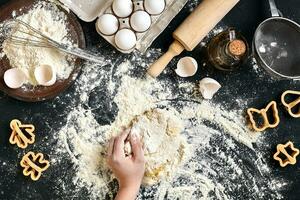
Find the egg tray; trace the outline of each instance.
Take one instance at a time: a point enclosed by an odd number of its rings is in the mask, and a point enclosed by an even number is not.
[[[102,13],[101,13],[99,17],[103,14],[113,14],[118,18],[119,22],[119,30],[126,28],[134,31],[136,36],[137,40],[136,45],[132,49],[126,50],[121,49],[116,45],[115,40],[115,34],[110,36],[102,34],[98,29],[96,24],[96,29],[99,34],[121,52],[125,53],[129,53],[136,49],[144,53],[154,40],[166,27],[172,19],[181,9],[184,5],[186,1],[170,0],[165,0],[166,5],[164,10],[161,14],[157,15],[152,15],[148,13],[151,18],[151,26],[147,31],[143,32],[135,32],[130,25],[130,18],[132,14],[136,11],[140,11],[141,10],[147,12],[144,7],[144,1],[138,1],[133,1],[133,11],[130,16],[125,18],[121,18],[115,15],[112,9],[112,4]]]
[[[82,19],[85,21],[89,21],[93,20],[98,17],[100,17],[104,14],[111,14],[118,18],[119,24],[119,30],[126,28],[131,30],[135,33],[137,41],[135,46],[129,50],[125,50],[118,48],[115,42],[115,34],[111,35],[106,35],[100,32],[97,26],[97,21],[96,24],[96,29],[99,34],[100,35],[111,44],[118,50],[123,53],[129,53],[136,49],[141,52],[144,53],[147,49],[161,32],[167,27],[170,22],[179,12],[183,7],[186,4],[187,0],[165,0],[165,8],[163,12],[157,15],[153,15],[149,14],[151,19],[151,24],[149,29],[144,32],[137,32],[132,29],[130,25],[130,18],[133,13],[140,10],[147,12],[144,7],[144,0],[132,0],[133,6],[133,11],[128,17],[124,18],[119,17],[115,15],[112,8],[113,0],[110,0],[110,3],[106,2],[101,6],[99,7],[99,11],[96,17],[88,19],[83,17],[81,9],[79,13],[78,7],[74,7],[76,0],[70,0],[74,2],[71,4],[65,0],[61,0],[63,3]]]

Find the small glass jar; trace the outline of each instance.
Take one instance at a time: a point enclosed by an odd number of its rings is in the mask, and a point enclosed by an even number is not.
[[[249,47],[247,42],[245,38],[238,32],[233,28],[229,28],[212,38],[208,45],[208,57],[210,62],[215,68],[226,71],[232,71],[240,67],[249,56]]]

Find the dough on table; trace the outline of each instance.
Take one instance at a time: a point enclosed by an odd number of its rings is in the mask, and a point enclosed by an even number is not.
[[[157,183],[160,179],[167,178],[171,178],[175,174],[178,167],[183,161],[185,157],[187,150],[187,145],[185,137],[180,134],[184,129],[182,120],[179,118],[179,114],[174,110],[156,109],[148,111],[143,114],[136,117],[131,123],[131,134],[136,134],[140,137],[144,147],[145,158],[146,162],[146,166],[145,175],[143,180],[143,184],[147,185],[151,185]],[[128,141],[125,145],[125,153],[128,155],[132,153],[130,144]]]

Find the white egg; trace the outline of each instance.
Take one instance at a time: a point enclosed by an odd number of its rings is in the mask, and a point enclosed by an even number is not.
[[[143,32],[149,29],[151,25],[151,19],[150,15],[147,12],[143,11],[135,11],[130,18],[130,24],[133,29],[138,32]]]
[[[117,32],[117,31],[119,27],[119,22],[117,18],[114,15],[110,14],[105,14],[98,18],[96,25],[96,28],[102,33],[105,35],[111,35]]]
[[[194,58],[190,57],[184,57],[180,59],[177,64],[177,69],[175,71],[177,74],[178,75],[182,77],[189,77],[195,75],[196,72],[198,68],[198,64],[196,60]]]
[[[34,71],[34,76],[38,84],[44,86],[49,86],[53,85],[56,81],[56,73],[51,66],[47,65],[43,65],[36,67]]]
[[[202,95],[204,99],[212,99],[212,98],[217,91],[221,88],[221,85],[215,80],[211,78],[203,78],[200,82],[199,84],[199,88]]]
[[[133,9],[133,4],[131,0],[114,0],[112,7],[114,13],[119,17],[123,18],[127,17],[132,13]]]
[[[157,15],[161,13],[162,13],[165,8],[165,0],[145,0],[144,3],[145,10],[150,14],[153,15]]]
[[[123,50],[128,50],[133,48],[136,44],[137,39],[135,34],[132,30],[128,29],[122,29],[118,31],[115,36],[115,43],[117,47]]]
[[[12,68],[5,71],[4,76],[4,81],[6,85],[10,88],[15,89],[20,88],[26,81],[26,77],[25,73],[21,70],[17,68]]]

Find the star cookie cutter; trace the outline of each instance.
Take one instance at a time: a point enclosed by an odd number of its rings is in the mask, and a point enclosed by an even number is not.
[[[293,165],[296,164],[297,161],[296,158],[299,154],[299,149],[295,148],[293,143],[290,141],[289,141],[285,144],[278,144],[277,147],[277,151],[273,156],[274,159],[278,161],[279,161],[281,167],[284,167],[288,165],[289,164]],[[289,154],[286,149],[288,146],[291,150],[292,152],[293,153]],[[286,158],[287,159],[283,159],[278,155],[282,153]]]
[[[35,141],[35,136],[34,132],[35,128],[32,124],[22,124],[19,120],[15,119],[10,122],[10,127],[12,130],[11,137],[10,135],[9,142],[12,144],[17,144],[17,146],[23,149],[25,149],[28,145],[29,144],[33,144]],[[26,132],[26,133],[24,132],[25,130]]]
[[[298,91],[288,90],[284,92],[281,97],[281,101],[282,103],[286,108],[288,112],[291,116],[295,118],[299,118],[300,116],[300,107],[299,110],[298,109],[297,113],[293,113],[292,109],[296,106],[300,104],[300,91]],[[287,103],[285,99],[286,95],[289,95],[287,94],[299,95],[299,97],[295,100],[289,103]]]
[[[259,132],[263,131],[268,128],[274,128],[279,125],[280,119],[278,113],[277,104],[275,101],[271,101],[267,106],[266,108],[260,110],[253,108],[251,108],[247,109],[247,113],[249,117],[250,122],[254,130]],[[253,113],[256,113],[262,115],[263,121],[264,119],[263,125],[259,127],[254,119]],[[267,113],[270,108],[271,108],[273,112],[274,122],[272,123],[270,123]]]
[[[48,169],[48,168],[50,165],[49,161],[48,161],[44,159],[44,155],[42,153],[38,153],[36,154],[33,152],[28,152],[27,154],[23,156],[22,160],[20,162],[21,167],[23,167],[23,174],[26,176],[30,176],[33,181],[37,181],[41,176],[42,172],[43,172]]]

